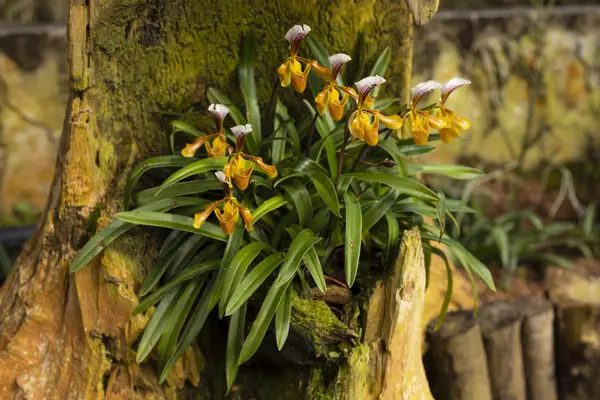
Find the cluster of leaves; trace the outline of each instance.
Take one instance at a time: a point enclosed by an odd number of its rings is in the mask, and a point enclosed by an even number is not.
[[[279,175],[275,181],[254,175],[249,187],[243,192],[235,190],[239,203],[252,211],[252,231],[246,232],[240,223],[229,237],[209,219],[196,230],[192,216],[222,197],[222,184],[213,175],[227,164],[227,157],[196,159],[182,157],[175,152],[175,134],[182,132],[193,137],[204,135],[184,118],[173,122],[174,131],[171,140],[174,154],[149,158],[133,168],[125,189],[126,210],[133,196],[137,208],[117,214],[117,219],[93,237],[80,251],[72,265],[72,272],[82,268],[118,237],[138,225],[161,227],[170,230],[155,262],[142,284],[140,294],[143,299],[134,312],[139,313],[155,308],[137,347],[137,362],[145,361],[155,348],[162,382],[181,355],[196,339],[211,312],[215,309],[220,318],[229,318],[226,363],[227,384],[231,388],[239,366],[254,356],[273,320],[277,344],[280,350],[288,338],[295,288],[313,284],[323,292],[327,290],[325,271],[343,270],[349,287],[360,277],[360,259],[382,260],[376,265],[389,265],[395,256],[403,231],[420,226],[426,254],[441,253],[432,243],[442,240],[473,280],[473,273],[493,289],[494,285],[488,269],[455,240],[444,234],[444,223],[426,223],[428,217],[445,221],[447,215],[466,210],[460,202],[446,199],[420,182],[417,174],[439,174],[461,179],[469,179],[480,174],[477,170],[454,165],[410,164],[411,158],[433,151],[440,135],[431,133],[428,145],[416,146],[412,138],[399,140],[381,129],[382,140],[369,150],[359,140],[347,145],[347,127],[334,122],[328,114],[319,117],[310,102],[304,101],[307,113],[295,121],[277,97],[261,118],[254,77],[254,42],[246,39],[239,68],[240,85],[245,104],[245,114],[224,94],[213,88],[208,91],[208,101],[229,106],[229,118],[238,126],[251,122],[253,130],[245,141],[248,151],[276,165]],[[133,185],[150,170],[167,170],[170,176],[160,185],[143,190],[132,196]],[[391,58],[387,48],[376,62],[370,74],[383,76]],[[311,40],[314,55],[322,65],[327,65],[327,54],[319,43]],[[259,309],[250,329],[246,331],[246,312],[249,306]],[[335,265],[331,256],[338,248],[344,255],[343,265]],[[314,143],[308,143],[312,128],[311,120],[320,138]],[[379,105],[397,103],[397,99],[376,99]],[[309,78],[309,87],[315,94],[321,89]],[[261,121],[271,121],[272,130],[261,129]],[[451,279],[447,297],[447,307],[451,291]]]
[[[580,223],[568,221],[553,221],[542,217],[528,209],[511,210],[498,216],[489,216],[484,206],[474,199],[470,200],[477,179],[466,184],[462,199],[463,204],[469,203],[472,210],[455,216],[458,222],[454,228],[449,230],[449,234],[454,237],[460,236],[461,243],[475,256],[487,265],[499,265],[513,272],[519,267],[525,265],[555,266],[569,268],[574,265],[572,257],[564,257],[565,253],[571,255],[578,253],[586,257],[593,257],[597,252],[595,246],[598,241],[597,237],[595,205],[588,207]]]

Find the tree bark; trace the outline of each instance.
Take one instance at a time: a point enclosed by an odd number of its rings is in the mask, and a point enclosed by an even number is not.
[[[407,98],[410,77],[412,20],[403,3],[391,0],[363,3],[311,0],[289,2],[285,0],[221,1],[71,0],[69,15],[69,57],[71,90],[52,191],[38,228],[0,292],[0,398],[57,399],[67,398],[156,399],[177,397],[186,381],[198,385],[205,398],[223,397],[223,352],[218,352],[221,324],[213,322],[202,333],[201,342],[216,339],[203,355],[190,349],[178,364],[165,385],[159,386],[151,364],[136,365],[131,347],[148,320],[146,315],[132,316],[140,282],[157,253],[157,231],[139,229],[117,241],[76,274],[69,276],[68,269],[77,251],[95,231],[105,226],[122,207],[122,187],[129,171],[140,159],[167,152],[166,119],[160,111],[186,111],[195,103],[201,103],[204,110],[207,87],[216,86],[238,100],[234,91],[239,42],[247,28],[253,27],[262,50],[257,68],[259,98],[266,103],[277,64],[285,57],[286,45],[282,37],[288,27],[296,23],[311,24],[313,31],[332,52],[356,50],[359,33],[364,34],[367,58],[370,63],[385,46],[391,46],[393,54],[387,88],[396,97]],[[256,398],[266,398],[256,377],[270,377],[279,398],[304,398],[310,393],[346,399],[383,398],[430,398],[420,360],[418,327],[424,287],[422,252],[416,232],[405,237],[402,256],[387,278],[357,300],[356,307],[368,325],[367,333],[339,364],[332,363],[278,368],[259,363],[241,370],[237,394],[254,393]],[[206,362],[201,383],[202,357],[212,362]],[[372,386],[371,374],[377,374]]]

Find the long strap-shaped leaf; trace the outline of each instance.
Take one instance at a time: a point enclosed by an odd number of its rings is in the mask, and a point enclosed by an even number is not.
[[[345,264],[345,274],[347,286],[352,287],[357,274],[361,249],[362,225],[362,213],[360,204],[355,195],[351,191],[347,191],[344,196],[345,206]]]
[[[175,197],[198,194],[213,190],[222,190],[222,185],[218,180],[212,179],[205,179],[207,180],[189,181],[181,182],[174,184],[168,188],[159,192],[160,186],[159,186],[144,190],[138,193],[136,197],[136,204],[143,205],[168,197]]]
[[[212,157],[196,161],[180,169],[168,177],[158,189],[157,194],[161,193],[162,191],[176,183],[191,176],[209,171],[222,169],[225,165],[227,161],[227,157],[213,158]]]
[[[256,318],[253,323],[249,333],[243,345],[238,362],[239,365],[243,364],[253,356],[260,345],[280,303],[288,287],[291,283],[291,279],[282,285],[278,278],[273,284],[269,290],[258,313]]]
[[[254,74],[255,69],[254,66],[256,55],[256,40],[252,31],[248,31],[243,39],[242,48],[238,70],[241,91],[245,100],[247,119],[252,126],[252,131],[246,139],[246,144],[250,153],[255,153],[262,138],[261,129],[261,118],[259,105],[257,97],[255,77]]]
[[[320,289],[322,293],[325,293],[327,289],[326,284],[324,277],[323,270],[321,263],[315,248],[311,247],[307,252],[303,258],[303,261],[318,288]],[[288,233],[294,238],[300,233],[302,229],[296,225],[287,228]]]
[[[293,296],[293,288],[290,284],[286,291],[283,299],[280,303],[277,309],[275,319],[275,328],[277,345],[279,350],[282,349],[287,339],[289,332],[291,316]]]
[[[239,365],[238,364],[239,355],[244,341],[246,308],[245,304],[230,317],[226,353],[226,373],[227,387],[228,393],[231,388],[237,375]]]
[[[142,313],[162,299],[171,288],[179,284],[195,277],[217,269],[221,260],[212,260],[188,267],[173,279],[146,297],[139,304],[134,311],[134,314]]]
[[[227,305],[225,315],[231,315],[248,300],[277,267],[282,263],[284,258],[282,253],[277,253],[269,256],[262,261],[246,275],[231,296]]]
[[[355,179],[379,182],[399,190],[403,193],[412,197],[427,201],[435,202],[438,201],[438,197],[436,193],[427,187],[415,180],[401,177],[379,172],[356,172],[344,175],[354,177]]]
[[[288,194],[296,209],[298,216],[299,224],[304,227],[310,220],[313,214],[313,205],[306,187],[296,180],[294,180],[281,185]]]
[[[270,249],[270,247],[267,243],[261,242],[254,242],[245,246],[237,252],[227,269],[224,277],[220,299],[218,308],[220,317],[222,318],[225,312],[226,306],[229,299],[234,290],[235,290],[244,276],[248,267],[261,251]]]
[[[140,363],[145,360],[158,341],[166,326],[165,322],[168,317],[167,313],[180,290],[179,288],[172,288],[161,301],[151,317],[145,329],[139,344],[136,356],[136,361]]]
[[[170,371],[181,356],[190,345],[195,342],[197,337],[205,322],[209,314],[212,309],[209,305],[212,292],[216,279],[215,275],[204,291],[190,318],[173,353],[162,369],[159,379],[159,383],[163,383],[166,379]]]
[[[224,252],[220,265],[215,285],[213,289],[209,305],[211,309],[219,302],[222,291],[225,276],[230,264],[240,248],[244,230],[238,223],[234,232],[229,236],[227,245]]]
[[[252,215],[253,213],[253,218],[252,223],[253,225],[264,216],[270,212],[278,208],[283,206],[288,203],[286,199],[282,196],[274,196],[263,202],[260,206],[253,210]]]
[[[317,236],[309,229],[304,229],[298,234],[292,242],[287,252],[282,266],[280,272],[277,285],[280,286],[284,286],[292,280],[302,260],[307,252],[317,243],[323,239]]]
[[[363,213],[363,225],[362,227],[363,233],[366,232],[374,226],[390,209],[400,195],[400,191],[396,189],[391,189],[386,193],[372,205]]]
[[[186,216],[159,212],[139,211],[131,211],[129,212],[123,212],[116,215],[120,220],[134,224],[159,227],[179,230],[194,233],[214,239],[226,242],[227,238],[219,226],[209,222],[205,222],[199,229],[193,227],[194,218]]]
[[[170,167],[181,167],[191,163],[193,159],[183,157],[179,155],[166,155],[164,156],[160,156],[149,158],[137,164],[130,173],[124,188],[124,209],[128,211],[133,187],[144,173],[152,169]]]
[[[337,216],[341,218],[339,201],[337,195],[334,185],[330,179],[325,174],[318,172],[314,172],[302,172],[289,175],[275,183],[275,186],[279,185],[281,182],[294,177],[307,176],[310,178],[318,193],[328,207]]]
[[[116,220],[96,234],[80,249],[71,266],[71,272],[74,272],[88,264],[89,262],[113,241],[121,235],[135,227],[135,223],[131,223],[121,220]],[[164,212],[177,207],[195,205],[200,203],[203,199],[182,197],[180,198],[168,198],[137,208],[134,212],[157,211]]]

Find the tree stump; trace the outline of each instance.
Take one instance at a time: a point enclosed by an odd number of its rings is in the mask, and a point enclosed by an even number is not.
[[[435,369],[435,382],[433,386],[433,391],[437,400],[491,400],[492,398],[485,350],[479,325],[473,315],[472,311],[460,311],[447,314],[444,323],[438,331],[432,331],[434,320],[430,326],[431,358]]]
[[[560,398],[566,400],[591,400],[600,398],[600,327],[600,262],[593,260],[579,260],[575,268],[570,270],[554,268],[548,270],[546,277],[549,294],[556,308],[556,333]]]

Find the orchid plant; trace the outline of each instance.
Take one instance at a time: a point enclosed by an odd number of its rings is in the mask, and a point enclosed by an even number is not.
[[[357,81],[354,88],[344,84],[341,72],[351,56],[341,53],[328,56],[317,41],[309,41],[315,59],[300,56],[301,45],[311,30],[307,25],[295,25],[286,34],[290,55],[277,69],[278,81],[266,111],[261,115],[256,94],[253,63],[254,43],[247,39],[239,69],[241,86],[246,108],[246,117],[226,95],[212,87],[208,92],[212,119],[194,127],[187,114],[174,122],[171,143],[174,154],[148,158],[133,169],[125,188],[124,211],[82,248],[71,266],[74,272],[87,264],[115,239],[138,224],[169,229],[156,261],[140,287],[141,301],[134,312],[152,314],[137,347],[137,362],[143,362],[153,353],[161,370],[161,383],[187,348],[194,343],[208,316],[216,307],[219,318],[229,318],[226,373],[228,387],[233,384],[239,365],[253,357],[274,319],[276,342],[281,350],[290,330],[294,299],[312,286],[325,293],[329,284],[366,289],[369,282],[361,264],[390,266],[395,256],[403,231],[419,226],[426,255],[437,254],[446,257],[432,242],[442,241],[471,277],[473,272],[493,289],[490,271],[457,242],[444,234],[445,221],[455,212],[470,211],[464,204],[446,198],[420,182],[419,175],[434,173],[467,180],[479,175],[480,171],[460,166],[409,162],[435,149],[434,141],[448,142],[460,136],[461,131],[469,128],[469,121],[446,108],[446,100],[454,90],[471,82],[457,77],[444,84],[429,80],[412,88],[412,102],[391,113],[384,113],[394,101],[376,98],[377,88],[384,83],[390,50],[386,50],[377,61],[371,75]],[[292,118],[276,92],[290,86],[300,94],[309,87],[314,96],[314,105],[304,100],[309,117],[300,112]],[[132,200],[133,188],[141,176],[151,169],[172,170],[162,184],[138,192]],[[175,150],[175,135],[182,132],[196,138],[179,151]],[[245,327],[247,306],[259,309],[247,334]],[[420,107],[423,98],[439,91],[437,102]],[[449,269],[449,286],[441,316],[450,301],[451,276]],[[271,119],[273,131],[262,129]],[[133,201],[138,208],[127,211]],[[386,267],[375,269],[382,276]],[[218,226],[210,219],[214,212]]]

